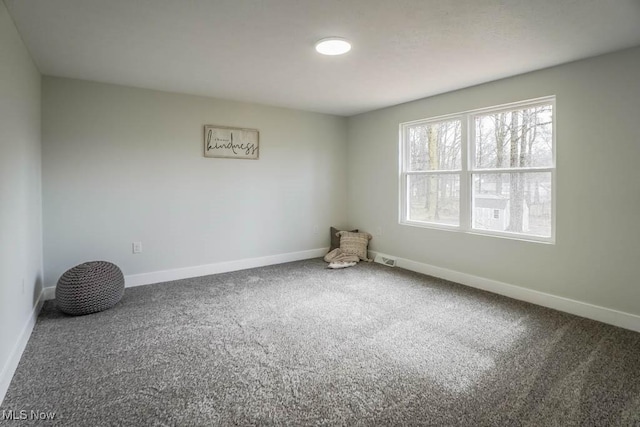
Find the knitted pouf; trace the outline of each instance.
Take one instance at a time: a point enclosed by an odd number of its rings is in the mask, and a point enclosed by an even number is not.
[[[55,291],[57,304],[60,310],[70,315],[80,315],[93,313],[105,310],[112,307],[119,302],[124,293],[124,276],[120,269],[114,264],[104,261],[93,261],[81,264],[68,270],[60,277]]]

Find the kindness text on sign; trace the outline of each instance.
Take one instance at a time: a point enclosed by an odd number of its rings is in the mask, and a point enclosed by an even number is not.
[[[250,159],[258,159],[259,153],[259,134],[257,130],[253,129],[245,129],[205,125],[204,130],[204,157],[225,158]]]

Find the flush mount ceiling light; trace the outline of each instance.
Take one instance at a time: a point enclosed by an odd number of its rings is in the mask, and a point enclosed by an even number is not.
[[[328,37],[320,40],[316,43],[315,48],[318,53],[325,55],[341,55],[346,53],[351,50],[351,44],[346,39],[338,37]]]

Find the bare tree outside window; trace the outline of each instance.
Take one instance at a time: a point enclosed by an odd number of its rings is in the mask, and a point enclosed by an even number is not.
[[[493,234],[550,242],[554,242],[554,183],[555,177],[554,116],[555,100],[553,96],[537,100],[401,124],[402,145],[401,178],[401,223],[423,226]]]
[[[488,169],[493,170],[508,169],[509,173],[473,174],[473,228],[478,229],[524,233],[547,237],[551,236],[551,209],[552,197],[551,172],[537,172],[541,169],[553,167],[553,152],[552,105],[548,104],[504,112],[474,116],[475,132],[475,148],[474,171]],[[506,220],[494,221],[488,215],[488,209],[500,209]]]
[[[455,225],[459,224],[459,205],[460,189],[459,172],[461,168],[461,120],[453,120],[440,122],[416,125],[408,128],[408,133],[410,149],[409,158],[409,168],[412,173],[408,179],[408,199],[409,209],[408,213],[411,220]]]

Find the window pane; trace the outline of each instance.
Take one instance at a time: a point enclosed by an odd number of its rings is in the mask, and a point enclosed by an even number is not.
[[[409,171],[442,170],[459,170],[461,167],[461,120],[452,120],[436,123],[414,125],[407,128],[407,133],[409,153]]]
[[[522,233],[534,236],[551,237],[552,191],[551,173],[546,172],[542,173],[523,172],[523,173],[485,174],[473,174],[473,208],[472,213],[474,229]]]
[[[426,175],[409,175],[407,188],[408,204],[407,220],[454,225],[459,225],[459,212],[460,182],[459,175],[447,174],[428,174]]]
[[[552,104],[504,112],[474,116],[475,128],[475,168],[481,168],[549,167],[553,167],[552,146],[553,141]]]

